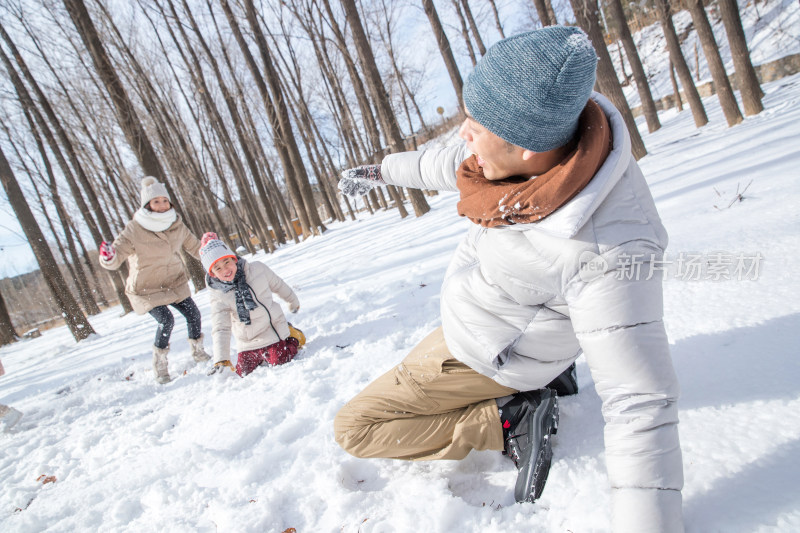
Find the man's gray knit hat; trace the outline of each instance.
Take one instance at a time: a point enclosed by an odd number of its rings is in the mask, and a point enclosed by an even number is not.
[[[584,32],[576,27],[551,26],[510,37],[494,44],[476,66],[468,78],[462,92],[467,110],[478,123],[508,142],[535,152],[544,152],[563,146],[573,137],[578,125],[578,119],[590,96],[595,80],[597,58],[594,48]]]

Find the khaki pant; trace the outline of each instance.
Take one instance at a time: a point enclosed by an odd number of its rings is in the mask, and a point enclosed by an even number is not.
[[[446,345],[440,327],[419,343],[400,364],[374,381],[340,410],[334,421],[335,439],[344,450],[357,457],[370,458],[389,458],[413,460],[449,459],[462,459],[472,450],[502,450],[504,446],[501,424],[495,399],[519,392],[513,389],[503,386],[476,372],[453,358]]]

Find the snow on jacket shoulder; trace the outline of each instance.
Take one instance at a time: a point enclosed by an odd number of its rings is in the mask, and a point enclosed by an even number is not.
[[[577,196],[542,221],[488,229],[473,224],[453,256],[442,286],[441,305],[444,334],[448,347],[461,362],[502,384],[520,390],[540,389],[572,363],[583,351],[603,406],[607,467],[612,490],[614,530],[618,532],[682,532],[681,497],[683,470],[677,429],[679,388],[671,360],[663,320],[662,276],[659,267],[668,239],[643,176],[630,151],[630,139],[622,117],[609,101],[595,92],[592,97],[607,115],[612,131],[613,149],[598,173]],[[382,162],[382,173],[387,183],[413,187],[447,189],[455,188],[455,170],[469,153],[463,146],[428,153],[413,152],[388,156]]]
[[[289,285],[265,264],[260,262],[245,262],[244,267],[245,278],[257,305],[255,309],[250,311],[251,324],[247,325],[239,320],[236,305],[234,291],[224,292],[210,288],[211,317],[214,354],[214,361],[230,360],[230,339],[232,334],[236,341],[236,352],[251,350],[265,347],[287,338],[290,334],[288,323],[279,303],[272,298],[274,292],[290,305],[298,303],[298,298]]]
[[[157,232],[146,229],[136,220],[131,220],[113,243],[116,253],[111,261],[100,260],[100,266],[110,270],[116,270],[128,259],[129,270],[125,291],[135,312],[143,315],[155,307],[180,302],[191,296],[186,270],[180,256],[181,248],[197,259],[200,243],[178,216],[175,221],[166,230]]]

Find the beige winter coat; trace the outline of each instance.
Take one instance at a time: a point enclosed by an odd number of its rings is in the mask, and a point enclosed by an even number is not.
[[[210,288],[210,294],[212,331],[215,362],[230,360],[230,339],[232,333],[236,341],[237,352],[263,348],[289,337],[290,333],[288,323],[279,303],[273,300],[273,293],[278,295],[292,307],[299,307],[299,301],[292,288],[266,265],[259,262],[244,262],[245,279],[251,290],[251,294],[257,306],[250,313],[251,324],[247,325],[239,320],[234,291],[225,292]]]
[[[176,220],[164,231],[152,231],[144,228],[135,218],[129,222],[113,244],[117,254],[109,261],[100,259],[101,266],[110,270],[116,270],[128,259],[129,272],[125,291],[136,313],[145,314],[155,307],[180,302],[191,296],[187,275],[180,254],[181,247],[194,257],[199,258],[200,241],[190,232],[178,214]]]

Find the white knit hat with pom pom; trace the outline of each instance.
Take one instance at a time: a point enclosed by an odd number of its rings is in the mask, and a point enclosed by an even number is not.
[[[141,207],[146,207],[153,198],[160,197],[166,197],[171,203],[166,187],[153,176],[145,176],[142,180],[141,184],[142,188],[141,193]]]

